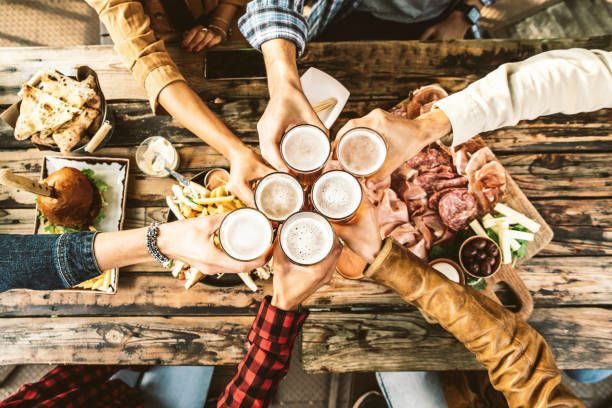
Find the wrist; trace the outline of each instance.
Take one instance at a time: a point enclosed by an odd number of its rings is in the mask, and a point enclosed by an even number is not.
[[[293,312],[298,310],[301,302],[296,302],[295,300],[287,299],[275,291],[274,292],[271,301],[271,305],[278,309],[286,311],[293,311]]]
[[[452,130],[451,124],[449,119],[441,109],[436,108],[430,112],[415,119],[415,122],[419,128],[419,135],[421,135],[423,146],[425,146],[436,141],[450,133]]]
[[[160,252],[165,256],[171,259],[176,259],[180,258],[179,253],[178,253],[181,246],[180,243],[180,238],[181,234],[177,232],[178,223],[166,223],[159,225],[159,233],[156,244]]]
[[[301,91],[301,84],[297,68],[296,55],[296,48],[295,44],[288,40],[282,39],[275,39],[264,42],[261,47],[267,72],[269,92],[271,97],[279,93],[284,92],[287,88]]]

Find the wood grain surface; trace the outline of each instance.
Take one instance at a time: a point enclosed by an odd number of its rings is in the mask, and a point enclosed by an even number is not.
[[[561,367],[584,368],[610,367],[610,327],[612,248],[612,110],[572,115],[551,115],[482,135],[514,180],[554,231],[553,241],[521,267],[520,275],[534,298],[535,310],[530,322],[548,339]],[[270,282],[258,283],[264,289],[254,295],[245,288],[220,289],[199,285],[188,291],[159,266],[151,263],[122,269],[118,293],[114,296],[14,290],[0,295],[0,364],[68,362],[146,364],[160,362],[170,364],[226,364],[239,362],[246,347],[246,333],[263,295],[271,291]],[[372,282],[349,281],[337,275],[307,302],[312,311],[304,329],[303,357],[309,371],[478,367],[465,350],[437,326],[426,325],[418,313],[387,289]],[[332,134],[349,119],[361,116],[377,107],[390,108],[416,87],[436,82],[455,92],[505,62],[516,61],[549,49],[577,47],[611,49],[612,35],[593,39],[530,41],[460,41],[445,43],[391,42],[387,43],[312,43],[299,63],[301,71],[313,65],[335,76],[352,92],[348,104],[332,130]],[[108,45],[71,48],[4,48],[0,54],[0,104],[11,104],[21,83],[41,68],[52,67],[68,73],[77,65],[86,64],[97,70],[106,96],[118,120],[115,132],[110,144],[95,155],[130,158],[131,166],[125,228],[135,228],[165,217],[164,198],[173,181],[148,177],[139,171],[133,160],[136,145],[149,136],[162,135],[175,143],[181,156],[181,172],[191,176],[206,167],[228,164],[222,157],[168,116],[153,116],[143,91]],[[204,54],[190,54],[171,47],[171,52],[186,77],[212,109],[244,141],[256,149],[257,140],[256,123],[266,107],[268,95],[260,64],[245,64],[262,58],[259,53],[234,43]],[[9,129],[0,125],[0,166],[21,175],[37,177],[45,153],[14,139]],[[30,194],[0,189],[0,233],[31,233],[34,220],[34,203]],[[231,78],[223,77],[223,64],[229,58],[238,65]]]

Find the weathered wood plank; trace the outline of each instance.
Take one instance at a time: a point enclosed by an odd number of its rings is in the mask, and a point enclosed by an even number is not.
[[[417,310],[413,312],[358,315],[360,314],[313,313],[304,324],[302,340],[302,357],[305,370],[309,372],[393,371],[430,370],[469,370],[482,368],[469,351],[439,326],[427,324]],[[560,309],[535,309],[529,323],[547,340],[556,359],[558,367],[562,369],[581,368],[609,368],[612,363],[612,310],[596,308],[564,308]]]
[[[231,289],[215,288],[199,284],[188,290],[184,290],[184,282],[172,278],[168,272],[153,264],[145,264],[130,268],[123,268],[120,273],[118,293],[113,296],[96,294],[14,290],[0,294],[0,315],[5,317],[26,316],[58,316],[101,314],[106,315],[145,315],[150,316],[177,315],[254,314],[263,296],[272,292],[272,281],[257,281],[260,291],[252,293],[244,286]],[[609,271],[612,266],[612,257],[596,257],[554,258],[536,257],[521,269],[520,275],[532,293],[536,307],[579,305],[612,305],[612,283],[609,278]],[[316,308],[346,309],[351,307],[362,308],[389,308],[412,309],[391,290],[368,280],[361,281],[347,280],[335,274],[331,282],[313,295],[306,303],[309,307]]]
[[[0,364],[42,363],[69,364],[81,363],[94,364],[206,365],[235,364],[242,359],[247,349],[246,335],[253,320],[252,316],[202,318],[186,317],[125,317],[120,320],[110,317],[99,317],[0,319]]]
[[[531,41],[484,40],[480,41],[428,42],[409,41],[322,43],[310,43],[300,63],[301,69],[311,66],[316,66],[332,74],[346,86],[354,96],[363,95],[367,96],[380,95],[403,97],[421,81],[431,81],[432,77],[463,77],[451,81],[440,81],[454,91],[463,88],[468,81],[472,81],[504,62],[521,60],[537,53],[551,49],[579,47],[610,49],[612,37],[603,36],[589,39],[562,39]],[[107,99],[145,99],[144,92],[133,78],[111,46],[84,46],[71,48],[51,47],[25,47],[5,48],[0,56],[0,104],[9,104],[15,101],[20,84],[28,79],[38,70],[52,67],[69,74],[73,71],[75,63],[85,64],[97,71]],[[169,47],[172,57],[193,87],[209,97],[267,97],[267,89],[264,78],[227,80],[208,80],[204,78],[204,54],[191,54],[174,47]],[[208,52],[207,59],[224,58],[224,52],[233,52],[245,46],[233,44]],[[242,52],[249,59],[256,51],[246,48]],[[245,67],[244,77],[249,77],[249,64],[239,64]],[[479,58],[466,58],[468,54]],[[350,67],[345,61],[351,61]]]
[[[553,115],[542,117],[536,120],[520,122],[517,126],[483,134],[489,146],[498,153],[605,151],[612,149],[612,110],[601,110],[595,112],[573,115]],[[110,147],[133,146],[150,136],[161,135],[178,144],[203,144],[198,138],[168,116],[154,116],[150,110],[148,103],[143,102],[115,102],[111,104],[116,117],[116,125]],[[228,100],[222,103],[208,103],[211,108],[243,141],[254,144],[258,142],[256,125],[266,106],[267,99],[251,99]],[[349,100],[341,116],[332,129],[332,136],[351,118],[361,117],[377,107],[388,108],[395,104],[396,99],[369,98],[365,101]],[[33,146],[28,141],[18,141],[13,138],[11,128],[0,126],[0,149],[28,149]]]

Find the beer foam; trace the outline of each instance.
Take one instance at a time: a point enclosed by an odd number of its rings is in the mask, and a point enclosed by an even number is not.
[[[286,256],[294,262],[305,265],[311,265],[322,261],[330,252],[333,246],[334,234],[332,227],[326,219],[319,214],[311,212],[301,212],[293,215],[283,224],[280,236],[280,244]]]
[[[348,217],[358,210],[362,197],[361,187],[358,181],[352,175],[343,171],[335,170],[324,173],[315,183],[313,187],[312,194],[313,203],[316,209],[325,216],[332,219],[343,219]]]
[[[283,158],[288,165],[295,170],[301,172],[312,172],[324,166],[328,159],[331,151],[331,146],[327,135],[320,129],[314,126],[306,125],[299,125],[289,130],[284,136],[281,143],[281,153]]]
[[[254,259],[266,253],[272,242],[272,229],[270,223],[262,213],[254,209],[248,208],[242,208],[231,212],[224,218],[219,231],[219,237],[221,245],[228,255],[238,260],[245,261]]]
[[[290,215],[298,211],[303,207],[304,201],[304,192],[299,182],[289,174],[283,173],[272,173],[259,181],[255,191],[255,201],[257,208],[265,214],[269,218],[275,221],[283,221]]]
[[[342,166],[349,172],[358,176],[365,176],[373,174],[383,165],[386,158],[386,145],[382,137],[372,130],[364,128],[357,128],[347,132],[341,138],[337,148],[338,159]]]

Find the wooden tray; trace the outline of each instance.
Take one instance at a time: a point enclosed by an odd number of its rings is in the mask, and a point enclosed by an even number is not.
[[[505,193],[500,201],[506,203],[512,208],[524,214],[542,226],[535,236],[535,240],[527,243],[525,256],[517,261],[517,266],[529,259],[539,252],[551,242],[553,237],[553,231],[512,178],[510,174],[505,170],[507,184]],[[495,292],[495,286],[500,283],[505,284],[512,294],[517,303],[513,311],[525,320],[530,316],[533,310],[533,300],[529,291],[520,277],[516,268],[509,265],[503,265],[494,276],[485,279],[487,286],[483,293],[500,304],[503,304]],[[343,270],[351,269],[363,271],[368,264],[349,249],[345,248],[338,263],[344,265]],[[395,106],[399,107],[408,104],[410,98],[406,98]],[[475,136],[476,140],[486,145],[484,140],[479,136]],[[363,276],[363,272],[355,274],[355,278]],[[351,264],[351,268],[346,267]]]

